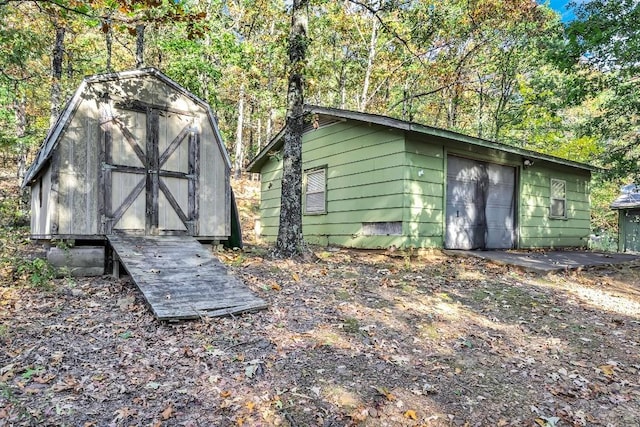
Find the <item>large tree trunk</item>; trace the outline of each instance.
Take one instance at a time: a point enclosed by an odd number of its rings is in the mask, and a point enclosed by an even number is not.
[[[55,30],[56,30],[55,41],[52,54],[52,63],[51,74],[52,78],[51,95],[50,120],[50,126],[54,125],[60,113],[61,105],[61,80],[63,71],[64,39],[66,31],[65,27],[56,25]]]
[[[145,24],[139,24],[135,26],[136,34],[136,68],[144,68],[144,40]]]
[[[289,52],[290,72],[288,80],[287,107],[286,124],[284,137],[283,170],[281,197],[281,204],[278,235],[276,243],[276,253],[282,256],[289,257],[301,254],[303,246],[302,223],[302,133],[304,124],[303,109],[304,104],[303,77],[307,45],[309,41],[307,37],[308,23],[304,9],[310,0],[293,0],[291,29],[289,41]]]

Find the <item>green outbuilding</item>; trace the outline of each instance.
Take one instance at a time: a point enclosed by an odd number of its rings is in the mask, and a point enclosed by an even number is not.
[[[621,187],[621,193],[617,199],[611,204],[611,208],[618,211],[618,250],[621,252],[631,252],[640,253],[640,186],[633,184],[629,184]]]
[[[592,166],[450,131],[379,115],[307,105],[307,124],[303,136],[303,234],[307,243],[371,249],[386,248],[506,249],[586,247],[590,232],[590,186]],[[248,165],[248,171],[261,174],[260,220],[256,228],[260,238],[268,242],[274,242],[278,233],[281,193],[283,132],[279,133]]]

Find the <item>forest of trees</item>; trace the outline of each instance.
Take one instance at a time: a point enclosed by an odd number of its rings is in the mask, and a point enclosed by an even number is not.
[[[608,208],[620,184],[635,181],[639,173],[640,53],[640,7],[635,0],[572,2],[576,20],[564,24],[549,6],[530,0],[312,0],[303,2],[308,32],[303,75],[305,99],[308,103],[376,113],[461,132],[599,166],[606,170],[595,179],[591,197],[594,207],[594,229],[611,229],[616,223]],[[20,172],[38,147],[49,127],[84,76],[153,65],[209,103],[216,113],[227,146],[238,171],[283,125],[287,109],[287,92],[290,62],[288,51],[292,2],[283,0],[64,0],[30,1],[0,0],[0,153],[4,162],[18,165]]]

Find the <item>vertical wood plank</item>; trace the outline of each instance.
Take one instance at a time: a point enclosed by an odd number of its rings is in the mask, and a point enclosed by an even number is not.
[[[106,181],[106,172],[105,168],[106,160],[105,148],[108,144],[107,139],[111,140],[109,119],[107,116],[106,108],[104,104],[102,104],[101,109],[102,109],[100,131],[100,138],[98,144],[98,177],[97,200],[97,216],[98,234],[107,234],[105,224],[106,218],[105,201],[108,196],[110,199],[110,194],[107,190]]]
[[[60,155],[57,149],[52,156],[50,165],[51,173],[50,204],[49,202],[48,208],[50,212],[50,231],[52,236],[58,235],[59,223],[58,217],[59,203],[60,200],[59,193]]]
[[[104,162],[101,163],[101,167],[103,175],[104,194],[103,201],[103,210],[104,214],[102,218],[104,231],[104,234],[111,234],[114,226],[113,221],[112,190],[112,175],[111,166],[113,163],[113,143],[112,122],[110,121],[104,124],[105,128],[104,135],[104,151],[102,154],[104,157]],[[109,116],[106,120],[112,120]]]
[[[189,234],[193,236],[197,236],[199,232],[199,186],[200,164],[200,134],[195,131],[191,131],[189,138],[189,159],[188,174],[189,178],[188,183],[188,214],[190,222]]]
[[[146,165],[147,172],[146,185],[146,207],[145,230],[147,234],[153,235],[158,234],[159,216],[158,208],[159,188],[159,115],[157,110],[148,108],[147,115]]]

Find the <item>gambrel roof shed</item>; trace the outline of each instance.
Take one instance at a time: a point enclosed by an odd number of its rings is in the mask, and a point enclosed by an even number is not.
[[[595,168],[589,165],[450,131],[379,115],[317,106],[305,106],[308,117],[302,144],[303,178],[303,232],[305,241],[318,244],[365,248],[381,248],[442,247],[450,249],[498,249],[548,247],[585,247],[590,231],[590,178]],[[249,171],[262,174],[259,235],[267,241],[274,241],[278,233],[282,169],[281,149],[284,141],[280,132],[256,157],[248,166]]]
[[[229,180],[230,160],[222,141],[213,113],[207,103],[185,89],[155,68],[136,70],[92,76],[84,79],[49,132],[34,162],[27,172],[24,184],[31,187],[31,234],[34,239],[100,239],[107,235],[122,232],[145,235],[181,234],[200,238],[225,240],[230,234],[231,193]]]

